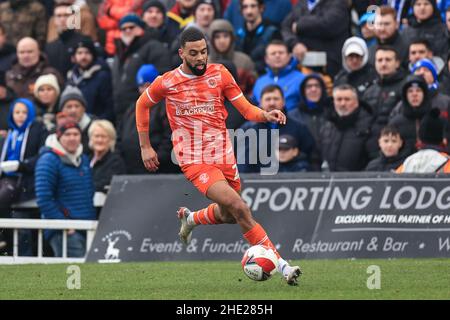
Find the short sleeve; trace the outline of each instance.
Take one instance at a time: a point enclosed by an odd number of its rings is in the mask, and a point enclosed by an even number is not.
[[[223,65],[221,68],[222,88],[224,96],[231,102],[243,96],[243,94],[240,88],[231,74]]]
[[[165,90],[162,84],[162,76],[158,76],[146,90],[147,97],[149,98],[151,102],[155,104],[162,100],[165,96]]]

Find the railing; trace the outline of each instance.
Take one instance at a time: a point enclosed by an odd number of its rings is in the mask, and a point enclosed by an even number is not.
[[[40,263],[83,263],[86,258],[73,258],[67,257],[67,230],[81,230],[86,231],[87,235],[86,242],[86,252],[88,252],[92,243],[97,227],[98,222],[90,220],[66,220],[44,219],[0,219],[0,229],[13,229],[13,256],[0,257],[0,264]],[[19,256],[18,229],[38,229],[38,244],[37,257],[23,257]],[[43,229],[59,230],[63,230],[62,257],[43,257]]]

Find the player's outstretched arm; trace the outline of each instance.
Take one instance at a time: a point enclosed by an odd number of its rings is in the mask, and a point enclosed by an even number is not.
[[[159,165],[157,154],[151,145],[149,134],[150,111],[150,107],[154,105],[154,104],[148,97],[147,93],[145,91],[139,98],[136,103],[136,123],[139,139],[141,150],[141,155],[144,165],[146,169],[152,172],[156,171],[158,169]]]
[[[246,120],[257,122],[272,122],[282,124],[286,124],[286,116],[282,111],[278,110],[274,110],[267,112],[257,107],[252,104],[243,96],[242,96],[232,102],[233,106],[236,107]]]

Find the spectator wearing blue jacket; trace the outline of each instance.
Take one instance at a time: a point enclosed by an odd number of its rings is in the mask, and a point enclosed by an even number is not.
[[[38,205],[43,219],[61,219],[94,220],[97,215],[93,204],[94,188],[93,179],[88,157],[83,154],[83,147],[81,143],[81,129],[72,118],[60,113],[57,118],[57,130],[56,135],[50,136],[45,145],[41,150],[35,173],[36,179],[35,186]],[[84,257],[86,249],[86,235],[82,232],[69,229],[67,239],[67,253],[69,257]],[[57,257],[62,255],[62,232],[45,229],[44,235]]]
[[[266,69],[267,73],[257,79],[253,89],[253,96],[252,100],[257,104],[260,104],[261,93],[266,86],[270,84],[276,84],[282,88],[285,99],[285,107],[287,112],[295,108],[298,104],[301,97],[300,90],[300,86],[305,76],[297,69],[298,61],[289,53],[287,45],[283,42],[279,40],[274,40],[267,46],[265,54]]]
[[[293,119],[288,117],[285,125],[281,125],[272,123],[264,123],[246,122],[241,128],[244,132],[236,132],[237,161],[239,172],[248,173],[275,174],[281,167],[279,166],[276,152],[276,139],[284,135],[289,135],[295,138],[299,152],[296,156],[302,160],[302,167],[305,169],[309,168],[310,162],[310,156],[314,149],[315,145],[314,139],[306,125]],[[267,112],[277,109],[285,112],[284,106],[285,102],[282,89],[277,85],[270,85],[263,89],[260,107]],[[256,137],[256,141],[251,141],[251,136]]]

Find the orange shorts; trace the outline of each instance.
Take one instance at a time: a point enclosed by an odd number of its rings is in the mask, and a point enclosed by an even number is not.
[[[186,178],[193,183],[196,188],[203,194],[206,195],[208,188],[212,185],[218,181],[224,180],[227,181],[232,188],[239,193],[241,189],[241,184],[238,170],[236,164],[191,164],[189,165],[185,165],[181,168]]]

